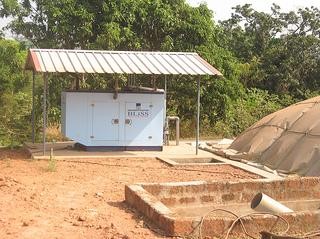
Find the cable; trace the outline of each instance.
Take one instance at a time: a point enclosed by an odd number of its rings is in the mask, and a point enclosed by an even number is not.
[[[311,238],[315,237],[320,236],[320,230],[316,231],[314,231],[306,233],[301,235],[302,234],[296,234],[293,236],[301,237],[302,239]]]
[[[238,221],[240,221],[243,225],[243,222],[241,222],[244,217],[250,217],[254,215],[271,215],[281,219],[282,221],[286,223],[287,227],[285,231],[279,234],[284,234],[288,232],[290,228],[290,224],[289,223],[286,219],[279,215],[271,213],[260,213],[262,212],[257,213],[253,212],[255,213],[251,213],[243,215],[234,220],[234,222],[233,222],[228,230],[227,234],[225,238],[226,239],[228,239],[231,232]],[[245,227],[244,228],[244,233],[248,236],[254,239],[256,239],[256,238],[248,233]]]
[[[240,217],[236,214],[228,210],[224,209],[223,209],[217,208],[219,209],[214,209],[210,211],[206,214],[203,216],[202,216],[199,226],[199,235],[200,239],[202,239],[202,228],[204,220],[207,216],[213,212],[220,211],[226,212],[236,217],[237,218],[238,218]],[[241,220],[241,225],[244,230],[244,226]]]
[[[248,217],[256,215],[271,215],[276,217],[280,219],[287,225],[286,230],[279,234],[284,234],[288,232],[290,228],[290,224],[289,223],[286,219],[279,215],[271,213],[260,213],[262,212],[257,213],[255,212],[239,216],[233,212],[225,209],[218,208],[210,211],[202,217],[200,222],[199,225],[199,238],[202,239],[202,229],[203,223],[206,217],[210,214],[217,211],[221,211],[226,212],[232,215],[237,218],[232,222],[232,223],[228,230],[226,235],[224,239],[228,239],[230,234],[232,231],[237,222],[240,222],[241,228],[244,234],[249,237],[253,239],[259,239],[249,234],[244,224],[243,219],[244,217]],[[312,232],[311,236],[320,234],[320,230],[319,232]],[[309,234],[308,236],[304,238],[308,238]]]

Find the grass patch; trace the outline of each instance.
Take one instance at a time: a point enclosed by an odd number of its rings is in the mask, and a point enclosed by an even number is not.
[[[47,169],[47,171],[51,172],[55,172],[57,168],[57,163],[55,157],[54,158],[53,148],[51,148],[50,153],[50,157]]]

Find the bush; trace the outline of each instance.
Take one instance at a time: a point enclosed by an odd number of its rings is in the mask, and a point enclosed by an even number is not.
[[[19,41],[0,39],[0,146],[15,146],[20,144],[30,136],[31,128],[30,119],[31,121],[31,114],[32,100],[30,90],[30,78],[23,70],[24,65],[27,52]]]
[[[280,109],[284,106],[281,101],[277,95],[270,94],[266,91],[257,89],[249,89],[243,97],[236,100],[228,102],[228,108],[226,114],[225,119],[218,121],[215,125],[214,129],[214,133],[220,136],[227,137],[231,137],[235,136],[239,134],[254,123],[262,118],[267,115]],[[288,97],[284,97],[286,104],[289,102]]]
[[[19,92],[15,94],[6,93],[0,96],[0,100],[2,107],[0,107],[0,145],[7,146],[16,146],[20,144],[29,138],[31,134],[30,114],[32,106],[31,96],[23,92]]]

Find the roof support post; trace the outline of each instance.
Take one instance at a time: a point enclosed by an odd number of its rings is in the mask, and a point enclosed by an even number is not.
[[[113,98],[115,101],[118,97],[119,86],[118,77],[116,77],[114,83],[114,93]]]
[[[34,145],[35,141],[35,71],[32,71],[32,142]]]
[[[196,129],[196,155],[198,155],[199,142],[200,128],[200,77],[201,76],[197,77],[197,112]]]
[[[43,94],[43,156],[45,156],[46,150],[46,136],[47,118],[47,111],[46,107],[47,95],[47,75],[45,72],[43,76],[44,81]]]
[[[166,110],[167,112],[167,75],[164,75],[164,111],[163,116],[164,120],[163,118],[164,125],[163,130],[164,128],[163,134],[163,138],[165,146],[166,145],[168,145],[168,137],[167,139],[168,127],[166,119],[167,115],[167,114]]]
[[[164,123],[166,118],[167,102],[167,77],[165,74],[164,79]]]
[[[81,81],[83,85],[85,82],[85,74],[81,74]]]
[[[82,80],[82,74],[76,76],[75,85],[76,90],[79,91],[80,87],[80,77]]]
[[[156,83],[156,79],[155,75],[152,75],[152,87],[155,92],[157,89]]]

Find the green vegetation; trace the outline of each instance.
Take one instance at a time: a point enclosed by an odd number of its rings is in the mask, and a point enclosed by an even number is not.
[[[47,169],[48,172],[55,172],[57,169],[57,162],[55,157],[54,154],[53,148],[51,148],[50,151],[50,156]]]
[[[316,8],[307,8],[294,12],[284,13],[278,6],[273,5],[271,14],[256,11],[249,5],[235,6],[235,12],[229,20],[217,23],[213,21],[212,12],[203,4],[198,7],[192,7],[183,0],[96,0],[90,1],[78,0],[45,1],[35,0],[0,0],[0,17],[10,17],[14,20],[6,27],[21,40],[0,40],[0,145],[15,145],[30,138],[31,82],[30,74],[23,71],[24,62],[28,46],[43,48],[70,48],[118,50],[195,51],[222,72],[224,77],[203,79],[201,88],[202,106],[201,124],[203,136],[235,136],[258,119],[285,106],[317,94],[320,83],[320,11]],[[168,110],[170,115],[179,115],[182,120],[182,137],[194,137],[196,97],[196,82],[186,77],[176,76],[169,81]],[[62,89],[72,87],[75,75],[51,75],[49,79],[49,95],[48,100],[49,124],[55,125],[59,124],[60,114],[60,93]],[[91,89],[112,87],[114,76],[100,76],[88,75],[81,86]],[[41,124],[41,104],[42,82],[37,78],[36,97],[36,118],[37,126]],[[151,84],[149,77],[142,77],[138,80],[145,85]],[[125,83],[127,76],[115,76],[120,78],[121,85]],[[159,75],[159,87],[163,87],[163,81]]]
[[[7,145],[14,146],[30,137],[31,128],[29,123],[31,118],[30,116],[31,108],[31,96],[30,79],[23,71],[23,66],[26,56],[26,51],[24,47],[16,41],[2,39],[0,42],[0,145]]]

